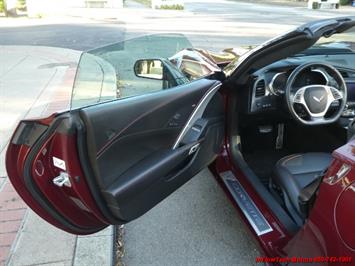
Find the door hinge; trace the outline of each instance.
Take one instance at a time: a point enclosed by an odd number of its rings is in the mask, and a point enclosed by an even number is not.
[[[53,180],[53,184],[59,187],[68,186],[66,187],[71,187],[71,184],[69,176],[66,172],[60,172],[59,176],[55,177]]]

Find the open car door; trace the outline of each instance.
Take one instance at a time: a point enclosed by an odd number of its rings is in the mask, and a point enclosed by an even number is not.
[[[29,206],[39,215],[53,225],[68,232],[78,234],[88,234],[96,232],[111,224],[124,224],[137,218],[155,206],[213,161],[220,150],[224,135],[224,111],[222,98],[218,91],[221,85],[218,81],[203,79],[190,82],[174,76],[175,80],[167,82],[164,74],[162,79],[144,78],[132,75],[135,60],[153,56],[145,49],[135,53],[129,48],[138,47],[137,41],[103,48],[83,54],[79,65],[74,87],[71,110],[55,114],[45,119],[25,120],[20,122],[9,144],[6,157],[6,165],[9,177],[15,189]],[[167,45],[164,50],[155,48],[164,54],[158,58],[168,57]],[[178,42],[174,38],[175,52],[183,48],[176,46]],[[139,41],[146,45],[149,38],[145,37]],[[160,37],[159,41],[163,41],[166,37]],[[99,90],[99,97],[95,94]]]

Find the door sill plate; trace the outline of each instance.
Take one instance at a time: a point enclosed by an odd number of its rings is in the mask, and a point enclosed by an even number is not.
[[[258,236],[274,231],[258,208],[239,182],[231,171],[221,172],[220,175],[221,177],[231,194],[232,194],[233,198],[238,205],[253,228]]]

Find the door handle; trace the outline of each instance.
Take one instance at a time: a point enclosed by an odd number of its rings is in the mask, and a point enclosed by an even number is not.
[[[196,144],[190,148],[188,155],[190,155],[196,152],[200,146],[200,143],[198,143]]]

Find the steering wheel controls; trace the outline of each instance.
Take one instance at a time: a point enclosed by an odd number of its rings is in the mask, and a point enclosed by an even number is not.
[[[346,83],[337,69],[329,65],[321,63],[308,63],[298,67],[293,71],[288,80],[286,90],[286,101],[292,116],[300,123],[308,125],[314,125],[332,123],[336,121],[342,114],[346,105],[347,94]],[[319,84],[312,84],[297,88],[295,85],[297,79],[303,72],[308,70],[315,71],[322,73],[324,75],[327,85]],[[298,108],[294,108],[296,104],[302,105],[306,111],[307,117],[299,113]],[[332,114],[328,115],[329,108],[337,109]],[[332,104],[337,101],[341,104]]]

